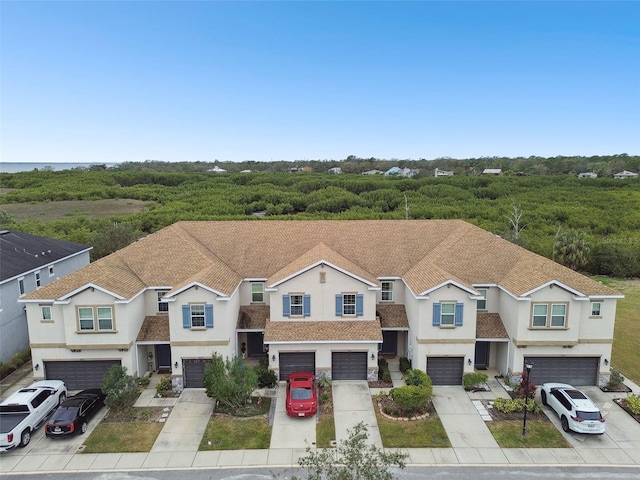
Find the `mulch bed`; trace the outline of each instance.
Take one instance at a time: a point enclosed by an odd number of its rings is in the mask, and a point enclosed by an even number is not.
[[[326,387],[318,387],[318,392],[319,406],[318,413],[320,416],[329,415],[333,415],[333,405],[332,386]],[[321,401],[328,394],[328,401]]]
[[[129,407],[131,408],[119,409],[110,409],[102,420],[105,423],[123,423],[136,422],[153,423],[159,421],[164,413],[168,413],[169,410],[164,410],[169,407]]]
[[[381,412],[383,412],[388,416],[399,419],[403,419],[408,417],[401,416],[395,412],[397,412],[397,407],[394,401],[391,396],[387,395],[381,395],[377,397],[377,403],[379,407]],[[420,417],[425,415],[430,416],[435,416],[436,412],[431,401],[429,401],[427,405],[423,410],[416,413],[415,417]]]
[[[617,404],[639,423],[640,423],[640,414],[635,414],[631,412],[627,405],[627,403],[625,398],[616,398],[612,400]]]
[[[510,413],[505,413],[501,412],[494,407],[488,409],[490,400],[482,400],[482,404],[483,404],[494,421],[514,421],[518,420],[522,421],[523,419],[524,412],[522,411]],[[527,413],[527,419],[532,420],[545,421],[550,422],[550,421],[546,414],[542,412],[535,413],[529,410]]]
[[[378,380],[379,381],[372,381],[368,382],[369,389],[370,388],[393,388],[393,383],[391,382],[386,382]]]
[[[600,387],[600,390],[604,392],[623,393],[628,393],[632,391],[632,389],[631,388],[624,384],[619,384],[619,385],[611,387],[605,386],[604,387]]]

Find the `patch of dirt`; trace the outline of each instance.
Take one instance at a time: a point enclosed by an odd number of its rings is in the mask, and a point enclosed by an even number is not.
[[[163,414],[170,412],[171,407],[131,407],[123,409],[110,409],[101,422],[108,423],[133,423],[137,422],[150,423],[158,422],[162,417]]]
[[[390,389],[394,387],[392,382],[386,382],[378,380],[379,381],[372,381],[368,382],[369,389],[370,388],[386,388]]]
[[[640,414],[635,414],[631,411],[627,405],[626,399],[624,398],[617,398],[613,399],[613,401],[626,411],[630,416],[636,420],[636,422],[640,423]]]
[[[621,384],[616,386],[612,387],[605,386],[600,388],[602,392],[613,392],[628,393],[632,391],[632,389],[627,386],[623,384]]]
[[[318,387],[318,394],[319,406],[318,413],[320,416],[329,415],[333,415],[333,405],[332,386],[326,387]]]
[[[98,218],[116,215],[124,215],[135,214],[146,210],[156,202],[131,199],[104,199],[100,200],[72,200],[30,203],[4,203],[1,208],[10,214],[18,221],[34,220],[49,221],[64,218],[79,216],[89,218]]]

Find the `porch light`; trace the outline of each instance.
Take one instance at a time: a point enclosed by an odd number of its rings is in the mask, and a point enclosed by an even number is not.
[[[467,362],[469,366],[472,365],[472,360],[469,358]]]
[[[274,353],[271,358],[274,363],[276,361],[276,357]]]
[[[605,358],[604,361],[604,365],[607,366],[609,365],[609,363],[608,359]]]
[[[371,353],[371,360],[375,360],[375,353]]]
[[[178,366],[178,363],[177,360],[174,364],[174,368],[176,368],[177,370]]]
[[[36,371],[39,370],[40,367],[39,364],[36,364],[34,368],[35,368]]]

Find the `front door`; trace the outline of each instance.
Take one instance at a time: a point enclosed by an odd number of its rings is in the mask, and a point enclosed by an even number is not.
[[[262,332],[247,332],[248,352],[248,356],[259,356],[263,355],[264,349],[263,338],[264,336]]]
[[[488,365],[489,353],[489,348],[490,342],[477,341],[475,347],[475,369],[486,369]]]
[[[382,334],[383,338],[383,342],[380,350],[380,354],[387,355],[396,355],[397,351],[397,331],[384,331],[383,329]]]
[[[156,356],[158,364],[157,369],[171,369],[171,349],[170,345],[166,344],[161,344],[156,346]]]

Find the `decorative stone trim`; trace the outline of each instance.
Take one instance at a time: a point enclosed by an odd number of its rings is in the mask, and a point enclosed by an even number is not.
[[[430,415],[428,412],[422,415],[411,417],[396,417],[386,414],[383,410],[382,406],[378,400],[378,409],[380,414],[384,417],[391,420],[396,421],[416,421],[423,420],[429,417]]]

